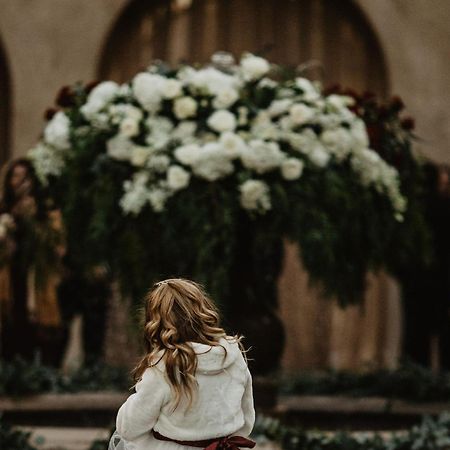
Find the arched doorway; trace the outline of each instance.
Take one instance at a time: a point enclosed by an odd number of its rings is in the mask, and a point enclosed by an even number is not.
[[[9,149],[10,141],[10,117],[11,113],[10,108],[10,81],[7,63],[5,54],[0,41],[0,165],[3,165],[7,161],[10,156],[10,147]]]
[[[361,92],[368,90],[383,97],[389,92],[388,79],[382,51],[375,35],[361,11],[349,0],[336,1],[330,0],[157,0],[150,1],[137,0],[131,2],[116,22],[106,43],[99,69],[100,78],[122,82],[128,80],[137,72],[148,66],[152,60],[159,59],[170,63],[189,62],[206,62],[215,51],[224,50],[238,56],[245,51],[258,53],[277,63],[303,67],[304,75],[313,79],[319,79],[326,85],[337,83]],[[385,365],[396,359],[395,350],[386,349],[387,342],[392,340],[392,327],[386,319],[398,305],[396,294],[392,295],[391,281],[384,275],[371,276],[366,301],[363,308],[353,307],[343,311],[327,300],[320,299],[316,291],[309,288],[307,275],[299,263],[296,247],[286,244],[285,266],[279,285],[281,314],[288,332],[285,367],[289,369],[327,367],[354,368],[364,364]]]
[[[226,50],[237,56],[246,51],[258,53],[275,62],[295,66],[303,64],[306,76],[321,80],[326,84],[338,82],[360,91],[368,89],[383,96],[389,87],[382,52],[373,31],[358,8],[351,1],[315,0],[210,0],[162,0],[144,1],[140,0],[131,2],[114,26],[104,50],[99,72],[102,79],[126,80],[155,59],[165,60],[171,63],[188,62],[206,62],[216,50]]]

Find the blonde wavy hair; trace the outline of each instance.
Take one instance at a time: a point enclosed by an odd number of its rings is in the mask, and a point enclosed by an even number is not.
[[[145,298],[144,342],[146,353],[133,371],[134,381],[139,381],[147,368],[154,366],[162,360],[165,364],[166,375],[174,395],[174,410],[178,406],[182,397],[186,395],[191,405],[197,385],[195,377],[197,366],[197,356],[189,342],[195,342],[213,346],[220,346],[220,338],[226,338],[226,333],[220,325],[220,319],[218,311],[213,302],[208,296],[201,285],[189,280],[178,278],[173,278],[156,283],[150,290]],[[240,343],[240,337],[233,337]]]

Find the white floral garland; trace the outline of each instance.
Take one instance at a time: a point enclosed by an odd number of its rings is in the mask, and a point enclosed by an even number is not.
[[[109,158],[132,166],[135,174],[123,184],[124,193],[120,205],[125,214],[138,215],[148,203],[156,212],[164,210],[167,200],[179,191],[188,188],[194,176],[212,183],[228,177],[240,169],[247,170],[247,179],[235,187],[243,209],[263,213],[271,209],[270,185],[265,176],[276,171],[285,182],[299,182],[306,164],[320,170],[326,170],[331,163],[342,164],[347,161],[363,186],[372,186],[390,199],[396,219],[401,220],[407,204],[399,189],[399,177],[395,168],[389,165],[370,148],[365,123],[347,107],[352,106],[353,98],[338,95],[322,96],[318,85],[300,77],[286,84],[267,78],[272,67],[266,59],[250,54],[245,54],[238,65],[229,66],[223,71],[211,66],[201,68],[183,67],[170,77],[159,74],[155,66],[135,76],[131,83],[121,85],[108,81],[99,84],[89,94],[86,102],[80,110],[86,121],[86,126],[96,130],[110,130],[115,135],[106,142],[106,152]],[[50,176],[60,176],[71,153],[70,135],[76,136],[77,132],[66,113],[60,111],[47,123],[42,140],[28,153],[40,178],[45,184]],[[236,106],[249,84],[257,89],[275,89],[275,98],[267,108],[251,112],[247,106]],[[200,125],[200,110],[203,118],[207,114],[206,120]],[[171,105],[169,114],[163,105]]]

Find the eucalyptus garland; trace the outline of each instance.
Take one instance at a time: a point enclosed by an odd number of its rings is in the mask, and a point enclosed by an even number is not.
[[[411,248],[405,242],[414,232],[417,223],[409,220],[410,197],[397,170],[383,153],[371,148],[364,116],[355,112],[356,101],[352,96],[322,93],[319,84],[300,77],[281,79],[282,69],[255,55],[245,54],[238,65],[225,57],[219,64],[202,67],[153,65],[122,86],[108,80],[97,85],[64,87],[57,98],[59,110],[51,112],[41,140],[29,155],[41,179],[62,207],[68,231],[70,255],[83,267],[108,263],[125,291],[137,300],[154,280],[171,275],[191,277],[203,283],[225,309],[234,303],[271,308],[276,300],[276,280],[281,270],[283,237],[299,243],[303,262],[313,281],[319,283],[325,294],[336,296],[342,304],[360,300],[365,287],[365,273],[390,264],[393,245],[405,250],[402,258],[406,261]],[[381,149],[390,148],[402,141],[409,147],[412,136],[403,130],[392,129]]]
[[[306,431],[300,428],[285,426],[278,420],[267,417],[260,416],[255,424],[254,435],[264,439],[277,442],[283,450],[412,450],[447,450],[450,445],[450,414],[444,413],[436,418],[424,417],[421,423],[404,432],[394,433],[389,437],[385,438],[377,434],[365,433],[352,434],[348,432],[338,432],[334,434],[315,431]]]

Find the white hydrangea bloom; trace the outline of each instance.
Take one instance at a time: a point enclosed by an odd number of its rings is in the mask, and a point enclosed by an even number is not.
[[[123,136],[129,138],[133,137],[139,134],[139,121],[134,118],[130,117],[126,117],[120,122],[119,129],[119,133]]]
[[[171,134],[171,138],[180,142],[184,144],[193,141],[195,133],[197,129],[197,123],[193,121],[181,121],[174,129]]]
[[[270,116],[273,117],[279,116],[288,112],[293,102],[294,101],[290,98],[285,98],[287,99],[280,99],[272,101],[272,102],[269,106],[268,110],[267,110]]]
[[[44,139],[46,143],[56,148],[64,150],[70,148],[70,143],[69,139],[70,135],[70,120],[64,112],[58,111],[48,123],[44,131]]]
[[[194,175],[212,182],[225,177],[234,171],[234,167],[226,153],[222,145],[216,142],[212,142],[206,144],[201,148],[196,161],[192,168]]]
[[[233,131],[236,127],[236,119],[235,115],[230,112],[226,110],[217,110],[208,118],[207,123],[210,128],[219,133],[229,131]]]
[[[107,81],[101,83],[94,88],[92,90],[89,94],[86,102],[80,109],[81,112],[88,121],[92,120],[96,114],[102,110],[106,105],[112,101],[119,91],[119,85],[116,83],[111,81]]]
[[[150,204],[155,212],[162,212],[164,209],[167,201],[171,194],[168,190],[162,187],[154,187],[148,191],[147,197]]]
[[[190,88],[194,93],[201,93],[218,97],[223,96],[222,100],[226,97],[233,96],[234,92],[238,90],[241,84],[240,80],[236,76],[227,74],[212,67],[208,67],[200,70],[185,70],[181,76],[183,80]]]
[[[176,99],[173,106],[174,113],[177,118],[181,120],[189,118],[195,116],[197,109],[197,102],[193,98],[188,96],[184,96]]]
[[[149,178],[148,174],[144,171],[141,171],[134,174],[133,179],[125,181],[123,186],[124,188],[124,194],[120,201],[120,205],[125,214],[137,215],[141,212],[148,200],[149,192],[147,185]]]
[[[293,149],[304,154],[309,154],[316,147],[319,142],[318,138],[315,132],[311,129],[306,129],[299,133],[292,132],[285,135],[285,139],[289,142]]]
[[[215,98],[213,100],[213,107],[217,109],[223,109],[228,108],[234,104],[239,98],[239,92],[234,88],[229,86],[225,86],[224,88],[219,90],[216,94]]]
[[[303,162],[297,158],[288,158],[282,162],[281,167],[281,173],[284,179],[289,180],[295,180],[299,178],[302,174],[304,166]]]
[[[348,129],[340,127],[340,128],[326,130],[322,133],[320,137],[321,141],[326,148],[332,153],[339,162],[343,161],[350,153],[352,150],[353,139]]]
[[[295,79],[295,82],[296,86],[301,89],[303,93],[302,98],[307,101],[315,101],[320,98],[320,93],[318,90],[311,81],[305,78],[299,77]]]
[[[167,170],[170,164],[170,159],[167,155],[155,153],[152,153],[147,161],[146,167],[150,169],[151,171],[159,173],[165,173]]]
[[[133,105],[126,103],[120,103],[114,104],[109,106],[108,110],[108,114],[112,123],[115,124],[119,124],[123,119],[128,118],[133,119],[138,122],[143,118],[142,110]]]
[[[177,191],[185,188],[189,185],[190,177],[190,173],[185,170],[185,169],[178,165],[173,165],[168,168],[167,174],[167,181],[168,187],[174,191]]]
[[[255,139],[250,141],[241,153],[241,159],[243,166],[256,172],[256,173],[261,174],[280,167],[281,164],[286,157],[286,155],[280,150],[279,145],[275,142],[271,142]]]
[[[135,76],[132,82],[132,87],[133,95],[142,106],[146,110],[150,113],[156,113],[160,108],[163,97],[163,90],[166,82],[166,78],[160,75],[146,72],[142,72]]]
[[[65,161],[63,152],[57,150],[49,146],[42,142],[39,143],[27,153],[32,163],[38,177],[41,182],[45,185],[48,183],[48,176],[60,176],[65,166]]]
[[[127,161],[130,159],[132,150],[134,148],[135,144],[126,137],[122,135],[118,134],[112,138],[107,141],[106,146],[107,150],[107,154],[110,158],[121,161]]]
[[[249,53],[244,55],[241,59],[240,66],[244,79],[251,81],[256,80],[264,76],[270,70],[270,66],[269,62],[265,59]]]
[[[152,148],[142,146],[138,146],[136,145],[131,149],[131,153],[129,158],[132,165],[137,167],[141,167],[141,168],[145,166],[148,159],[153,152]]]
[[[250,179],[241,184],[239,188],[240,192],[240,202],[242,207],[247,210],[259,211],[264,212],[270,210],[271,208],[270,191],[268,186],[265,182],[258,180]]]
[[[353,149],[356,150],[367,148],[369,145],[369,139],[366,126],[363,120],[357,119],[352,122],[350,131],[353,138]]]
[[[201,150],[200,146],[196,144],[188,144],[179,147],[175,149],[174,154],[175,158],[180,162],[186,165],[191,166],[195,165],[199,159]]]
[[[316,143],[313,147],[310,152],[306,153],[312,163],[318,167],[323,168],[327,166],[330,160],[331,155],[327,151],[325,147],[321,144],[320,143]]]
[[[315,110],[306,105],[302,103],[296,103],[291,106],[289,110],[290,117],[294,125],[301,125],[308,122],[313,118],[315,114]]]

